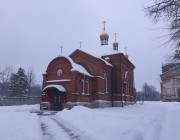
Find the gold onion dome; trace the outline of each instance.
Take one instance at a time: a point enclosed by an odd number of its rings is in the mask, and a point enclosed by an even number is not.
[[[108,34],[104,32],[104,34],[103,32],[100,36],[100,39],[109,39],[109,35]]]
[[[113,43],[113,47],[118,46],[120,44],[116,41],[114,42]]]

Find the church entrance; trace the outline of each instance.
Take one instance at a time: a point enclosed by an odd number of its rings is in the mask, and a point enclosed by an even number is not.
[[[60,88],[52,87],[48,86],[50,87],[44,89],[43,91],[47,97],[47,101],[45,102],[48,102],[50,107],[50,110],[59,111],[63,110],[63,108],[65,101],[65,93],[64,91],[60,91]]]
[[[51,104],[51,109],[54,110],[59,111],[57,110],[62,110],[63,108],[63,93],[58,94],[60,93],[56,93],[53,95],[51,101],[52,99]]]
[[[178,99],[179,97],[178,101],[180,101],[180,87],[178,90]]]

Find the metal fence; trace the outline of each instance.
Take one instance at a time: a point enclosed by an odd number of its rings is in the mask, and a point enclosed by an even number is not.
[[[39,96],[28,96],[26,97],[0,97],[0,106],[8,106],[17,105],[21,105],[28,104],[26,105],[36,104],[40,104],[41,100],[41,97]]]

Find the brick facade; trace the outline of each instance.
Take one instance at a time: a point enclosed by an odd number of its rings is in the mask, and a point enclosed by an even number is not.
[[[76,105],[82,105],[90,107],[100,107],[121,106],[130,104],[135,102],[135,98],[134,75],[134,66],[124,54],[120,53],[109,55],[103,56],[100,58],[91,55],[83,51],[77,49],[68,57],[61,56],[56,58],[50,62],[48,66],[45,74],[43,74],[43,91],[46,98],[44,96],[42,99],[43,102],[49,102],[52,109],[56,110],[60,110],[64,107],[68,107],[70,108]],[[66,91],[61,91],[61,89],[57,89],[53,87],[44,88],[51,85],[56,85],[56,86],[60,85],[65,88]],[[73,64],[78,64],[82,69],[86,71],[86,73],[79,71],[73,67]],[[57,71],[59,70],[63,73],[58,76]]]

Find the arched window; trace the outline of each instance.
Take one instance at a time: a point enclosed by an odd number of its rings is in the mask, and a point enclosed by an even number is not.
[[[85,91],[85,85],[84,80],[80,81],[82,82],[82,93],[86,92]]]
[[[89,94],[89,82],[87,80],[85,84],[86,90],[86,94]]]
[[[101,45],[108,45],[108,39],[101,39]]]
[[[108,80],[106,76],[105,79],[105,93],[108,93]]]

